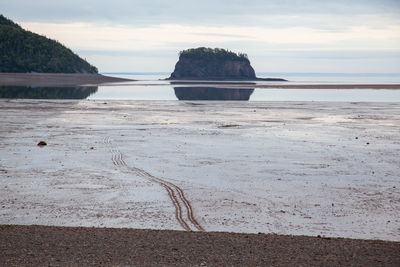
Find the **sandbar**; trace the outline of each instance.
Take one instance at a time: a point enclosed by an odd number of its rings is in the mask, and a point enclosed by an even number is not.
[[[377,89],[396,90],[400,89],[400,84],[346,84],[342,83],[320,84],[309,84],[287,83],[271,83],[265,84],[246,82],[214,82],[210,81],[208,82],[194,81],[192,82],[171,82],[171,85],[175,87],[204,87],[227,88],[244,88],[276,89]],[[128,83],[123,83],[117,85],[119,86],[134,86],[138,87],[149,86],[164,86],[169,83],[143,83],[139,82],[135,83]],[[106,84],[103,86],[115,86],[112,84]]]
[[[131,81],[133,80],[102,75],[100,74],[79,74],[75,73],[71,74],[67,73],[0,73],[0,86],[38,86],[44,87],[51,86],[55,87],[74,86],[90,85],[91,86],[106,83],[110,83]]]

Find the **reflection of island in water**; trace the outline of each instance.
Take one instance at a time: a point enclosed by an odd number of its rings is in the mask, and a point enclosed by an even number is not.
[[[243,88],[228,88],[206,87],[174,87],[176,97],[180,100],[220,100],[235,101],[239,100],[244,101],[248,101],[250,97],[254,90],[255,89]]]
[[[32,99],[85,99],[91,95],[97,92],[98,88],[97,86],[89,87],[34,87],[12,86],[0,86],[0,98],[9,98]]]

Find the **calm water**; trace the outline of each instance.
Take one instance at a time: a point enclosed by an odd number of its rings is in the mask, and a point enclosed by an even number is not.
[[[400,102],[400,90],[350,89],[345,90],[341,89],[275,89],[271,88],[265,89],[236,89],[205,87],[194,87],[172,84],[168,81],[159,80],[169,76],[169,73],[113,73],[108,75],[139,80],[110,86],[50,88],[0,87],[0,98],[23,98],[46,99],[95,99],[136,100],[237,100],[264,101],[307,101],[370,102]],[[400,74],[314,74],[292,73],[258,73],[258,77],[275,77],[284,78],[295,84],[329,84],[358,83],[369,84],[387,84],[400,83]],[[272,82],[257,81],[256,84],[267,84]]]

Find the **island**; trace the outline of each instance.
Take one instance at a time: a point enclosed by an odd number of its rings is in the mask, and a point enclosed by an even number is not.
[[[266,80],[267,81],[286,81],[285,79],[275,78],[257,78],[255,72],[249,61],[247,54],[243,53],[237,53],[227,50],[219,48],[212,48],[200,47],[198,48],[193,48],[181,51],[179,54],[179,59],[175,66],[175,69],[167,80],[223,80],[246,81]]]

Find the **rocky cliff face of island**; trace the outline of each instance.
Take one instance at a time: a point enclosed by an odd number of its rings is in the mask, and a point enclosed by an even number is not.
[[[245,54],[238,54],[222,49],[214,48],[216,49],[206,48],[202,47],[202,48],[191,49],[185,50],[180,52],[179,61],[176,63],[174,71],[168,79],[173,80],[253,80],[257,79],[254,70],[250,64],[250,62]]]

